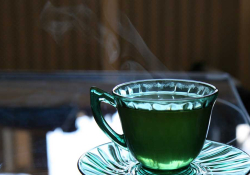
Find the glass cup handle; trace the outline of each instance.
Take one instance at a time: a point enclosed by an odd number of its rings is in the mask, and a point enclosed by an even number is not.
[[[121,135],[115,132],[109,125],[105,120],[101,112],[100,104],[103,102],[111,105],[115,107],[116,107],[114,96],[102,90],[95,87],[91,87],[90,92],[90,96],[91,106],[92,112],[96,122],[101,129],[110,139],[124,148],[127,148],[125,140],[124,134]]]

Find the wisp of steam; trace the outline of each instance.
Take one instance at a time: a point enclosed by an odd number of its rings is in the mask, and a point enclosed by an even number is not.
[[[105,9],[104,7],[104,15],[105,19],[109,26],[105,26],[102,21],[98,20],[96,15],[86,4],[81,4],[76,6],[66,7],[55,7],[49,0],[44,7],[43,11],[41,12],[40,19],[43,29],[49,32],[54,39],[59,45],[63,38],[64,34],[71,30],[76,30],[83,39],[87,36],[97,41],[104,50],[106,55],[108,56],[108,63],[112,66],[116,62],[121,62],[124,57],[129,58],[124,60],[119,68],[120,70],[143,71],[146,73],[153,71],[169,71],[164,64],[160,62],[147,46],[127,16],[119,11],[118,14],[117,21],[112,21],[111,13],[112,9],[111,1],[109,1]],[[135,50],[140,56],[131,55],[131,52],[126,51],[126,49],[121,49],[121,47],[117,36],[121,37],[127,44],[132,45]],[[88,26],[85,21],[91,21],[95,25]]]

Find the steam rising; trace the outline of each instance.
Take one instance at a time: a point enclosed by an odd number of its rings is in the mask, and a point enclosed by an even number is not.
[[[91,34],[94,38],[98,38],[101,36],[95,36],[98,35],[92,31],[94,30],[90,30],[89,26],[86,25],[85,21],[88,19],[93,19],[94,14],[93,13],[90,9],[86,7],[82,4],[78,6],[70,7],[55,7],[51,2],[47,2],[40,16],[40,21],[41,19],[42,26],[46,31],[52,35],[55,40],[55,41],[59,43],[62,39],[65,33],[71,30],[75,30],[79,32],[81,35],[85,35]]]
[[[120,45],[116,36],[111,32],[106,29],[105,28],[106,32],[107,38],[105,41],[104,48],[105,46],[105,51],[107,52],[109,60],[109,63],[114,64],[112,63],[116,62],[119,57],[120,53]]]
[[[150,50],[145,43],[140,35],[130,21],[127,16],[121,13],[120,14],[121,21],[118,21],[118,27],[116,27],[117,24],[111,21],[110,22],[111,16],[112,14],[108,12],[110,12],[112,7],[110,4],[111,1],[110,0],[108,6],[107,4],[107,9],[105,9],[105,13],[107,21],[108,21],[112,28],[117,33],[124,39],[126,40],[130,43],[137,49],[144,59],[148,64],[149,70],[153,71],[154,70],[162,71],[166,71],[167,69],[156,57]],[[122,21],[123,23],[120,22]],[[132,63],[131,61],[130,64]]]
[[[97,17],[93,11],[85,5],[82,4],[77,6],[67,7],[55,7],[51,2],[47,2],[41,14],[40,18],[42,26],[47,32],[51,34],[55,41],[59,44],[63,38],[64,34],[71,30],[75,30],[81,35],[83,39],[87,36],[97,41],[104,50],[106,55],[108,56],[108,63],[112,65],[117,61],[121,62],[126,57],[126,61],[121,64],[120,68],[121,70],[148,71],[166,71],[167,69],[156,57],[149,49],[139,34],[126,15],[125,15],[120,12],[118,14],[121,20],[113,21],[111,20],[113,16],[110,12],[112,11],[112,4],[108,0],[108,4],[104,10],[105,18],[109,25],[109,28],[104,25],[100,20],[99,22]],[[141,56],[130,55],[132,53],[126,53],[125,49],[121,49],[119,41],[117,37],[118,35],[125,40],[128,44],[132,45]],[[86,21],[90,21],[94,25],[89,26]]]

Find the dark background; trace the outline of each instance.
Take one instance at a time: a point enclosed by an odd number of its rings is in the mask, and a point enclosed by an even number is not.
[[[122,21],[119,14],[122,12],[128,17],[149,48],[164,65],[171,71],[188,71],[192,70],[219,71],[224,71],[229,73],[236,78],[243,84],[245,88],[250,88],[250,83],[248,82],[250,61],[249,60],[250,53],[249,49],[250,39],[249,35],[250,21],[250,2],[246,0],[159,0],[152,1],[150,0],[121,0],[119,1],[111,0],[112,7],[110,7],[113,18],[117,24]],[[46,19],[44,23],[41,13],[49,1],[45,0],[33,1],[35,0],[0,0],[0,56],[1,60],[0,65],[0,70],[20,70],[39,71],[70,70],[120,70],[123,62],[129,59],[135,59],[137,56],[136,49],[130,44],[125,44],[119,35],[115,34],[119,41],[120,47],[120,51],[127,54],[127,56],[120,56],[117,62],[111,65],[107,62],[108,57],[104,48],[93,38],[93,34],[89,34],[84,31],[81,33],[74,29],[67,30],[57,42],[46,28]],[[105,18],[105,8],[110,5],[106,1],[92,0],[86,1],[78,0],[52,0],[51,3],[55,8],[70,7],[74,7],[82,5],[88,8],[94,13],[94,17],[85,18],[80,18],[89,29],[99,32],[96,28],[97,21],[108,28],[110,27]],[[106,39],[109,37],[101,34],[98,34],[99,39]],[[143,61],[138,61],[145,68]]]

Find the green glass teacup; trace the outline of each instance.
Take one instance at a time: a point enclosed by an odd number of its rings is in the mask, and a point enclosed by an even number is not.
[[[153,170],[174,170],[186,167],[198,156],[203,146],[208,131],[212,109],[218,94],[218,89],[212,85],[202,82],[186,80],[162,79],[154,79],[150,80],[134,81],[115,86],[112,95],[92,86],[91,91],[91,106],[94,117],[98,125],[109,138],[121,146],[129,150],[132,155],[141,163],[142,167]],[[120,118],[124,135],[118,135],[107,123],[102,116],[100,106],[100,102],[104,102],[112,105],[117,108]]]

